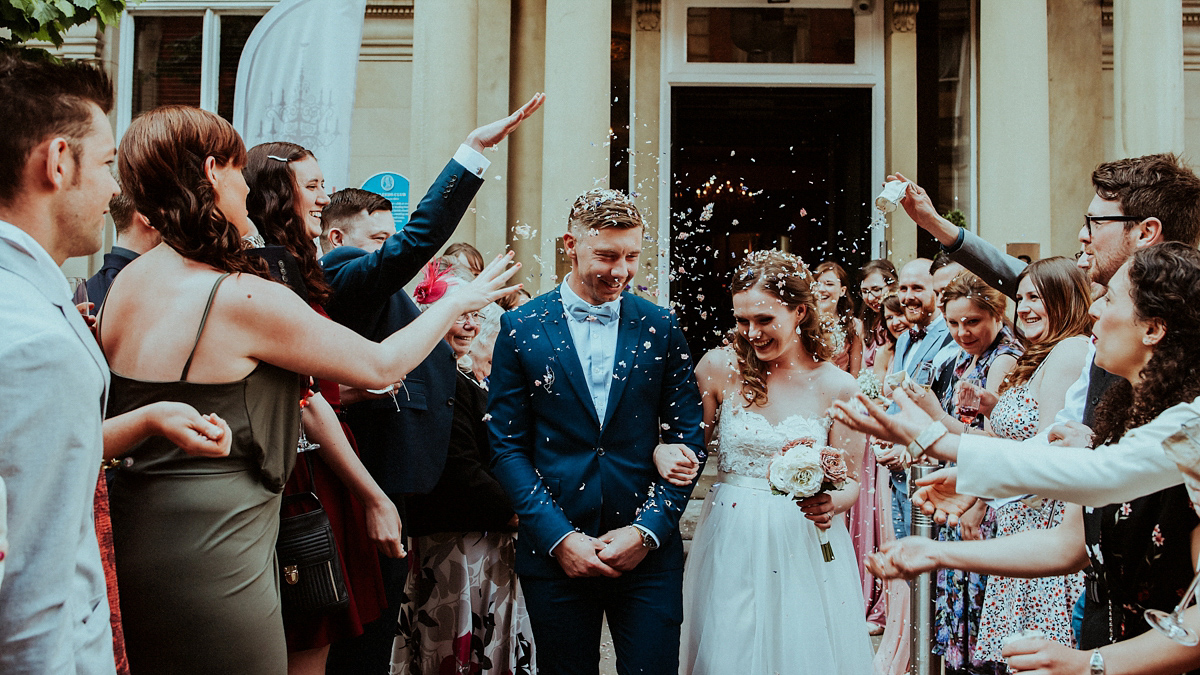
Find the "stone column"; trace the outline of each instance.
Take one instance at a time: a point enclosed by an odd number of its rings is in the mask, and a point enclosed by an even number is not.
[[[537,256],[540,257],[543,131],[547,110],[543,108],[529,120],[525,121],[517,132],[508,139],[508,173],[505,181],[508,203],[508,242],[524,266],[519,276],[531,293],[536,295],[539,291]],[[531,93],[544,90],[546,25],[545,16],[545,0],[511,0],[511,60],[509,94],[509,110],[522,105]]]
[[[529,273],[529,283],[545,292],[561,279],[566,267],[559,262],[560,242],[574,198],[585,190],[608,185],[609,151],[607,144],[610,119],[610,83],[611,3],[597,0],[546,0],[545,77],[546,102],[542,112],[544,123],[542,165],[541,229],[539,259],[540,277],[535,277],[533,268]]]
[[[917,173],[917,44],[915,18],[918,2],[897,1],[887,3],[885,49],[886,166],[889,174],[898,172],[919,184],[920,178]],[[897,209],[888,217],[887,256],[899,267],[916,256],[917,226],[902,209]],[[872,190],[879,186],[872,182]]]
[[[1102,70],[1101,16],[1093,0],[1048,0],[1048,37],[1050,169],[1051,220],[1046,225],[1050,231],[1050,249],[1041,251],[1042,256],[1071,255],[1079,248],[1078,237],[1080,216],[1094,194],[1089,178],[1096,165],[1104,159],[1104,120],[1101,112],[1106,91],[1103,85]]]
[[[633,15],[630,110],[630,180],[631,192],[636,194],[635,201],[646,223],[646,233],[653,241],[644,242],[640,269],[634,284],[649,286],[651,297],[657,290],[659,239],[671,237],[669,213],[659,213],[660,192],[667,188],[667,177],[660,175],[661,160],[660,151],[661,50],[662,46],[661,11],[658,2],[635,2]]]
[[[509,101],[510,86],[511,0],[478,0],[478,85],[476,125],[482,125],[504,117],[511,112]],[[508,180],[507,172],[510,141],[506,140],[485,154],[492,163],[485,175],[485,185],[476,198],[476,221],[475,244],[484,255],[485,261],[504,250],[509,226],[507,208],[508,197],[503,183]],[[516,134],[524,134],[529,132],[523,125]],[[531,90],[525,97],[533,95]]]
[[[1039,243],[1043,252],[1049,251],[1050,193],[1050,153],[1047,12],[1046,0],[981,0],[979,19],[979,183],[979,234],[1004,251],[1008,242]]]
[[[468,133],[477,126],[477,75],[478,53],[477,40],[478,0],[418,0],[414,6],[414,57],[412,99],[412,165],[410,169],[410,205],[414,208]],[[475,241],[476,227],[475,214],[469,209],[450,241]]]
[[[1184,149],[1184,104],[1182,3],[1178,0],[1115,0],[1113,8],[1114,58],[1114,124],[1116,152],[1123,158],[1163,152],[1183,153]]]

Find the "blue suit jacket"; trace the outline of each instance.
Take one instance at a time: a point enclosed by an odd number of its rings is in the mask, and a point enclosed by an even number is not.
[[[414,320],[421,312],[403,288],[448,241],[483,181],[455,161],[450,162],[431,186],[406,225],[373,254],[353,247],[338,247],[320,260],[334,293],[325,306],[330,317],[371,340],[381,341]],[[431,354],[405,378],[404,388],[397,392],[398,413],[390,398],[363,402],[346,407],[345,418],[355,436],[363,463],[387,495],[429,492],[434,488],[443,469],[449,443],[456,383],[456,367],[452,349],[440,341]]]
[[[658,476],[651,456],[657,443],[685,443],[704,461],[701,402],[689,350],[675,318],[668,310],[626,292],[622,297],[613,379],[604,421],[597,418],[564,313],[558,288],[502,316],[489,383],[489,435],[493,451],[493,473],[509,494],[520,517],[520,535],[517,541],[517,571],[528,576],[555,578],[566,576],[548,549],[573,529],[594,536],[637,522],[657,535],[661,548],[648,554],[635,571],[648,572],[683,567],[683,549],[677,526],[693,487],[674,487]]]

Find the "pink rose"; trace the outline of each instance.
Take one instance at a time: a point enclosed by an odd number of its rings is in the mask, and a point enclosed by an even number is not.
[[[821,466],[825,474],[826,481],[836,485],[843,483],[847,480],[848,471],[843,454],[840,450],[827,446],[821,448],[820,456]]]

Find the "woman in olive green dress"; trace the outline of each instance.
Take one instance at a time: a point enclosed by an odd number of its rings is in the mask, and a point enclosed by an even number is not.
[[[194,108],[171,106],[150,111],[133,122],[122,141],[118,161],[124,188],[142,213],[163,236],[163,243],[129,265],[113,284],[102,312],[99,334],[113,373],[109,415],[157,400],[183,401],[217,413],[229,423],[234,441],[228,458],[193,458],[155,438],[136,447],[125,459],[114,480],[111,495],[117,568],[129,658],[133,673],[286,673],[287,661],[274,558],[280,494],[295,459],[303,373],[361,388],[390,387],[425,357],[462,313],[476,310],[513,289],[502,287],[517,268],[508,266],[509,256],[494,261],[474,283],[379,344],[316,314],[286,286],[271,281],[262,265],[242,252],[242,238],[256,233],[246,215],[245,146],[229,124],[215,115]]]

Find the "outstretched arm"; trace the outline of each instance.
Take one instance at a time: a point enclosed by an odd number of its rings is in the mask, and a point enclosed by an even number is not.
[[[704,444],[703,409],[694,371],[694,363],[678,322],[672,314],[662,390],[658,403],[658,416],[662,429],[662,442],[684,444],[697,457],[699,464],[697,475],[702,472],[706,457]],[[660,478],[650,485],[647,499],[643,504],[634,523],[649,530],[661,545],[677,531],[679,519],[689,499],[695,484],[694,480],[686,486],[676,486]]]

